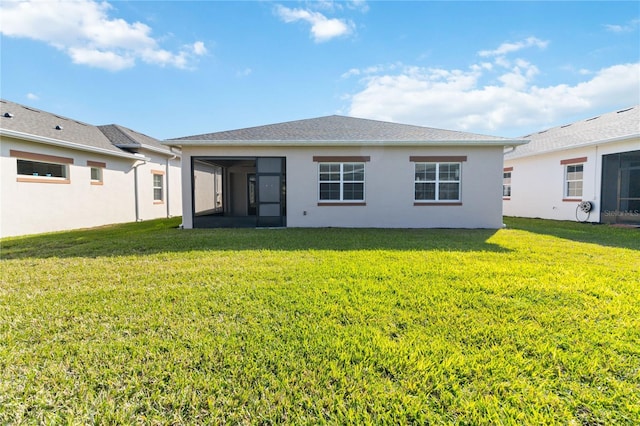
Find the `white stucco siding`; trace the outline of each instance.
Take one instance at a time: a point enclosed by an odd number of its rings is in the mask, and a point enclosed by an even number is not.
[[[143,163],[139,162],[137,174],[138,174],[138,195],[139,199],[138,210],[139,215],[138,220],[147,220],[175,216],[180,216],[182,212],[182,190],[180,166],[180,158],[166,160],[168,157],[147,151],[140,152],[150,160]],[[154,200],[154,188],[153,175],[158,174],[162,176],[163,188],[163,193],[162,200]],[[133,191],[133,186],[127,190]]]
[[[499,228],[502,224],[502,147],[399,147],[379,146],[375,147],[191,147],[183,147],[183,223],[186,228],[192,227],[191,195],[191,157],[208,156],[274,156],[286,158],[287,199],[287,227],[358,227],[417,228],[431,227],[472,228]],[[343,205],[319,206],[318,187],[318,163],[314,161],[313,156],[367,156],[371,158],[365,164],[365,205],[351,206]],[[466,156],[466,161],[462,161],[461,182],[461,205],[414,205],[414,163],[410,160],[410,156]]]
[[[1,156],[0,201],[0,236],[5,237],[98,226],[110,223],[119,223],[135,220],[134,197],[132,191],[122,191],[133,186],[132,160],[26,142],[8,138],[2,138]],[[11,150],[43,155],[69,158],[73,160],[73,164],[68,164],[68,183],[19,182],[17,172],[17,158],[10,155]],[[103,170],[102,185],[91,185],[91,167],[87,165],[87,161],[102,163],[106,166]]]
[[[576,220],[576,215],[577,201],[589,201],[595,205],[589,217],[588,222],[600,222],[601,181],[602,177],[602,157],[609,154],[636,150],[640,150],[640,143],[638,139],[595,145],[505,160],[504,167],[513,167],[511,174],[511,197],[503,202],[504,214],[508,216],[539,218],[571,221]],[[573,159],[585,157],[583,173],[583,195],[579,200],[567,201],[564,196],[565,178],[565,165],[560,163],[564,160]]]

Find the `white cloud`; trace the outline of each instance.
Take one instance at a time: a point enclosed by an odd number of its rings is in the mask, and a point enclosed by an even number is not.
[[[116,19],[109,17],[112,7],[109,3],[90,0],[68,1],[19,1],[3,0],[0,4],[0,30],[5,36],[27,38],[45,42],[66,53],[74,63],[115,71],[133,67],[138,60],[151,64],[181,68],[188,68],[193,57],[203,55],[207,52],[203,42],[199,41],[177,52],[173,52],[160,48],[157,40],[151,36],[152,29],[144,23],[137,22],[129,23],[122,19]]]
[[[544,41],[539,39],[535,37],[530,37],[525,40],[513,43],[504,43],[500,45],[497,49],[493,50],[484,50],[479,52],[478,54],[483,57],[498,56],[503,56],[509,53],[515,52],[529,47],[537,47],[543,49],[547,47],[549,41]]]
[[[640,19],[634,19],[623,25],[611,24],[605,24],[604,26],[608,31],[616,33],[621,33],[632,32],[636,30],[640,27]]]
[[[334,38],[351,34],[354,30],[354,25],[352,21],[337,19],[335,18],[331,19],[320,13],[304,9],[291,9],[281,5],[277,5],[275,11],[278,17],[286,23],[304,21],[311,24],[311,33],[316,43],[324,42]]]
[[[541,72],[536,66],[523,59],[498,61],[496,57],[496,62],[475,64],[464,70],[455,69],[425,68],[394,64],[395,70],[378,66],[368,69],[380,71],[369,73],[365,70],[350,69],[342,76],[359,78],[364,87],[349,98],[348,114],[353,116],[500,135],[520,136],[532,129],[539,129],[564,117],[587,112],[593,109],[615,108],[638,104],[640,89],[640,63],[621,64],[607,67],[593,73],[579,75],[583,80],[575,84],[560,84],[540,86],[534,84],[535,77]]]
[[[33,93],[27,93],[26,97],[30,100],[39,100],[39,96]]]

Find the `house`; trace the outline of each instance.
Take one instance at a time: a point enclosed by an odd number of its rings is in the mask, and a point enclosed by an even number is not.
[[[334,115],[323,117],[173,139],[163,142],[182,151],[183,227],[188,228],[238,226],[287,227],[498,228],[502,226],[502,173],[504,148],[524,145],[525,140],[504,138]]]
[[[525,137],[530,143],[506,151],[503,174],[504,215],[562,220],[574,220],[615,224],[631,224],[640,225],[640,106],[635,106],[542,131]]]
[[[5,100],[0,100],[0,237],[24,235],[181,215],[180,154],[152,138],[118,125],[96,126]]]

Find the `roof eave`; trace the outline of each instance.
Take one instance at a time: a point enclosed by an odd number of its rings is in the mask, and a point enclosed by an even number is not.
[[[400,147],[423,146],[517,146],[527,144],[528,140],[515,139],[513,140],[506,139],[504,140],[469,140],[417,141],[359,140],[355,141],[315,140],[302,141],[294,140],[166,140],[161,143],[170,146],[219,147],[297,147],[320,146],[338,147],[349,146],[389,146]]]
[[[505,160],[511,160],[539,155],[546,154],[592,146],[610,143],[620,142],[635,139],[640,139],[640,133],[606,139],[601,139],[593,141],[575,145],[554,148],[545,150],[530,152],[518,155],[513,152],[505,153]]]
[[[93,147],[72,142],[35,135],[27,133],[0,128],[0,136],[5,136],[23,140],[61,147],[73,149],[81,151],[97,153],[110,156],[136,160],[141,160],[141,156],[123,152],[112,151],[107,149],[97,147]]]

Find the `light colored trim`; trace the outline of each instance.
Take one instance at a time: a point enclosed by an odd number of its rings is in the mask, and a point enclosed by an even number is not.
[[[271,147],[280,146],[303,147],[317,146],[322,147],[345,147],[352,146],[356,147],[371,146],[419,147],[432,146],[465,146],[469,147],[478,146],[516,146],[523,145],[529,142],[528,140],[517,140],[481,140],[421,141],[397,141],[375,140],[339,141],[321,141],[311,140],[307,141],[269,140],[245,141],[241,140],[192,140],[164,141],[161,143],[171,146],[181,147],[184,146],[199,146],[204,147],[208,146],[243,147],[253,147],[262,146]]]
[[[92,180],[91,182],[90,180],[90,184],[93,185],[100,186],[104,185],[103,181]]]
[[[467,161],[467,156],[410,156],[410,161],[413,162],[436,163],[434,162],[442,163],[446,163],[451,162],[458,163]]]
[[[588,157],[577,157],[579,158],[574,158],[562,160],[560,162],[561,165],[566,165],[579,164],[586,163],[588,159]]]
[[[154,200],[153,204],[156,205],[160,205],[164,204],[164,201],[160,200]]]
[[[28,141],[35,142],[83,151],[97,153],[117,157],[138,160],[150,161],[150,159],[142,155],[125,153],[126,152],[117,152],[102,148],[94,147],[72,142],[29,134],[21,132],[0,128],[0,136],[5,136]]]
[[[70,179],[53,178],[37,177],[29,178],[31,177],[17,177],[16,182],[42,183],[55,184],[71,184]]]
[[[414,206],[461,206],[464,204],[461,202],[422,202],[414,201]]]
[[[319,202],[318,201],[317,206],[366,206],[366,202]]]
[[[151,170],[151,174],[158,175],[165,175],[165,171],[153,170]]]
[[[60,164],[74,164],[74,158],[62,157],[56,156],[43,154],[33,153],[15,150],[10,150],[10,156],[15,157],[20,159]]]
[[[107,163],[88,160],[87,161],[87,166],[97,168],[106,168],[106,164]]]
[[[562,201],[565,202],[582,202],[582,197],[578,197],[580,198],[563,198]]]
[[[334,163],[339,162],[343,163],[362,162],[370,162],[370,156],[314,156],[313,159],[314,162],[323,162]]]

